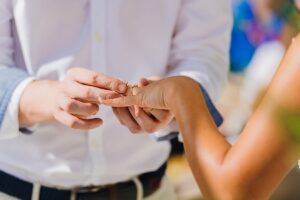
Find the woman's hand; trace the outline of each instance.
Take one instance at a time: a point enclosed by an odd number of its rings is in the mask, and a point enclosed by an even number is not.
[[[143,87],[134,87],[130,89],[131,93],[126,96],[110,99],[100,99],[101,103],[108,106],[117,107],[126,107],[135,106],[135,111],[138,116],[139,107],[147,109],[151,109],[168,110],[175,111],[179,105],[181,101],[188,100],[192,96],[195,90],[200,91],[198,83],[190,78],[182,76],[172,77],[160,80]]]
[[[129,89],[129,91],[126,96],[110,99],[100,99],[100,103],[105,105],[110,106],[117,108],[119,107],[119,108],[135,106],[135,110],[136,112],[138,107],[139,107],[147,109],[153,109],[168,110],[168,107],[165,100],[167,95],[166,94],[166,88],[168,84],[169,84],[167,79],[165,79],[160,81],[154,82],[144,87],[142,87],[134,86]]]
[[[132,133],[153,133],[158,131],[166,127],[173,120],[174,116],[170,111],[166,110],[154,109],[139,108],[136,112],[133,106],[129,107],[113,107],[112,109],[115,114],[122,125],[126,126]],[[161,80],[162,78],[157,77],[153,77],[148,79],[142,79],[137,86],[140,87],[144,87],[154,82]],[[130,89],[126,92],[130,95],[132,95],[132,90],[133,86],[129,86]],[[138,115],[135,114],[138,113]]]

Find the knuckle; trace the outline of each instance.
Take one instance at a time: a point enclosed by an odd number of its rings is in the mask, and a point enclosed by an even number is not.
[[[126,98],[125,97],[121,97],[121,102],[122,104],[126,104]]]
[[[159,114],[157,117],[157,119],[161,122],[168,122],[172,120],[173,116],[171,113],[172,112],[166,111],[162,111],[158,110],[158,114]]]
[[[55,120],[60,121],[59,118],[59,114],[57,109],[54,109],[52,114]]]
[[[109,94],[103,94],[99,96],[102,98],[100,99],[104,100],[111,99],[111,95]]]
[[[87,129],[92,129],[96,127],[97,126],[91,123],[88,123],[86,126]]]
[[[76,129],[78,126],[78,120],[76,119],[71,119],[67,122],[67,126],[73,129]]]
[[[64,100],[62,107],[62,109],[68,112],[72,111],[73,108],[75,103],[72,99],[71,99],[68,98]]]
[[[118,90],[119,82],[120,81],[110,81],[107,83],[109,88],[110,88],[114,91]]]
[[[73,74],[73,68],[69,69],[68,69],[66,73],[67,77],[71,77]]]
[[[135,134],[140,133],[136,130],[130,130],[131,133]]]
[[[111,99],[112,98],[112,94],[108,94],[104,95],[104,100]]]
[[[103,95],[102,97],[104,100],[116,98],[121,96],[120,95],[114,92],[110,92],[108,93]]]
[[[142,130],[138,127],[129,127],[129,129],[132,133],[137,134],[135,133],[140,133],[141,131]]]
[[[128,127],[129,131],[132,133],[136,133],[136,130],[134,128],[130,127]]]
[[[170,118],[171,117],[167,114],[165,114],[160,117],[160,121],[168,121]]]
[[[114,98],[114,94],[110,93],[103,95],[104,97],[104,99],[110,99]]]
[[[147,100],[145,95],[143,94],[145,93],[139,93],[138,98],[138,100],[142,106],[144,105],[148,105],[146,103],[146,99]]]
[[[90,97],[91,93],[89,89],[85,88],[83,88],[81,92],[81,98],[86,99],[88,99]]]
[[[99,106],[94,104],[90,104],[89,107],[89,109],[92,115],[96,114],[99,110]]]
[[[66,74],[68,75],[66,76],[72,77],[76,71],[77,71],[78,67],[76,67],[68,69]]]
[[[145,131],[148,133],[152,133],[156,132],[156,127],[153,126],[149,126],[145,128]]]
[[[93,83],[93,85],[97,83],[98,75],[96,72],[91,72],[89,75],[88,80],[92,85]]]

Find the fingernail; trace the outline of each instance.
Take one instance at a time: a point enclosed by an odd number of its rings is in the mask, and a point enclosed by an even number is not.
[[[123,83],[122,83],[120,84],[119,84],[118,88],[118,92],[123,93],[125,93],[127,90],[127,85]]]

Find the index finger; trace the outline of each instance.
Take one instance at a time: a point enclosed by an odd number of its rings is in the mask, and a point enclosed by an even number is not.
[[[101,99],[99,100],[101,104],[108,106],[115,107],[127,107],[135,105],[138,105],[138,101],[137,96],[122,96],[124,97],[120,97],[112,99]]]
[[[68,76],[69,76],[74,80],[82,84],[84,84],[105,89],[114,91],[122,94],[126,93],[127,89],[127,84],[120,80],[100,73],[94,72],[94,71],[83,68],[71,68],[68,72]]]

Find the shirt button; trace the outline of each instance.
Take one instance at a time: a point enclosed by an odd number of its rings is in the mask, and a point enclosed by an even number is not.
[[[95,35],[95,40],[97,43],[101,43],[102,40],[100,32],[96,32]]]

